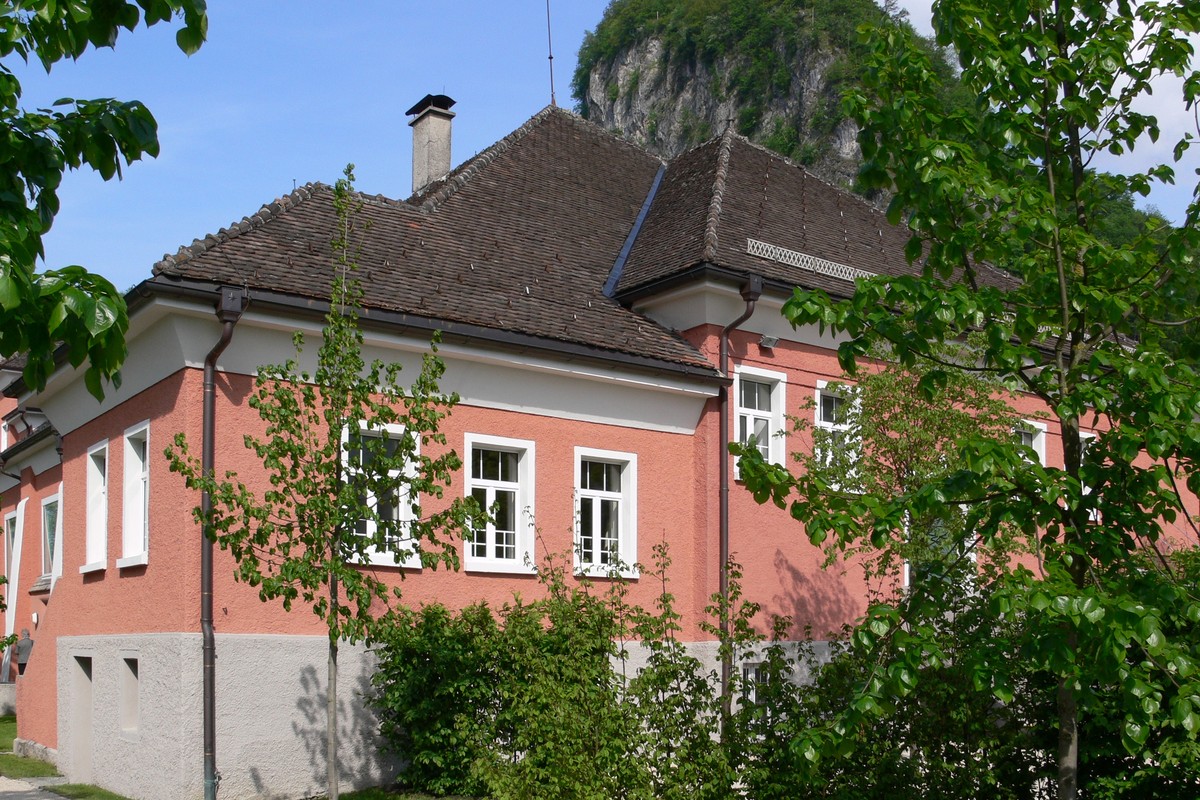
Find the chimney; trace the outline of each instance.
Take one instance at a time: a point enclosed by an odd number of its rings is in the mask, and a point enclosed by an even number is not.
[[[446,95],[427,95],[405,113],[417,117],[408,123],[413,129],[412,188],[414,194],[418,193],[431,183],[447,175],[451,167],[451,121],[455,115],[450,109],[456,102]]]

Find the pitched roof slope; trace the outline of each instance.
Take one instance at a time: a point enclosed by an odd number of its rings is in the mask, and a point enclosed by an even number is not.
[[[410,203],[363,196],[354,239],[366,306],[400,312],[697,368],[712,372],[712,366],[686,341],[603,295],[602,288],[660,166],[658,159],[561,110],[550,108],[539,113],[520,129],[466,163]],[[184,278],[235,285],[308,298],[327,298],[332,276],[330,245],[336,220],[330,187],[313,183],[264,208],[259,214],[166,258],[155,267],[157,279]]]
[[[861,199],[825,183],[792,162],[729,132],[671,161],[653,206],[617,285],[619,294],[646,288],[703,263],[745,273],[755,273],[775,281],[847,295],[853,288],[852,278],[836,266],[873,274],[896,275],[919,273],[920,267],[908,263],[903,252],[909,236],[906,230],[888,223],[885,216]],[[776,257],[765,257],[748,251],[751,238],[775,249]],[[1000,283],[1011,279],[991,271],[984,278]]]
[[[678,156],[669,163],[650,210],[622,272],[617,288],[618,294],[625,290],[686,269],[704,260],[705,231],[713,208],[714,186],[717,182],[722,139],[716,139]]]

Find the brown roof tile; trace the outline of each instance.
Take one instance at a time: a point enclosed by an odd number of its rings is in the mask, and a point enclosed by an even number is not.
[[[564,342],[713,372],[711,366],[696,349],[679,337],[603,295],[602,288],[660,166],[659,160],[562,110],[548,109],[407,204],[364,196],[356,222],[359,272],[366,306]],[[335,221],[330,187],[311,183],[237,224],[197,242],[155,266],[156,275],[231,284],[256,289],[319,299],[327,297],[332,275],[330,247]]]
[[[603,289],[662,165],[658,158],[558,108],[547,108],[509,135],[406,202],[362,195],[354,239],[366,307],[464,326],[574,347],[713,374],[712,366],[691,344],[605,295]],[[916,272],[903,256],[908,234],[864,202],[815,178],[798,166],[729,132],[670,161],[619,278],[616,296],[633,295],[702,264],[845,295],[853,286],[849,280],[747,252],[749,238],[786,251],[876,274],[896,275]],[[309,183],[235,224],[166,257],[154,268],[159,283],[175,278],[230,285],[319,301],[327,298],[333,272],[330,247],[335,225],[331,187]],[[995,282],[1012,280],[997,271]]]
[[[850,281],[747,253],[747,240],[754,239],[796,253],[878,275],[918,274],[921,266],[908,263],[903,252],[909,236],[906,230],[888,223],[885,216],[861,199],[829,185],[788,160],[729,132],[676,158],[668,166],[664,182],[623,271],[617,290],[620,294],[637,291],[702,263],[746,273],[754,273],[778,282],[846,294],[853,288]],[[989,271],[984,278],[1005,285],[1014,279],[997,271]]]

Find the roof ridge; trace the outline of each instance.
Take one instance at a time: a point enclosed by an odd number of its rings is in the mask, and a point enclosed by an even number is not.
[[[496,159],[505,153],[547,119],[552,116],[557,116],[573,124],[610,137],[618,143],[665,163],[664,159],[631,142],[608,131],[568,110],[555,105],[547,105],[517,128],[461,165],[439,181],[436,189],[423,194],[415,194],[402,203],[426,213],[435,210],[455,194]]]
[[[712,263],[717,259],[718,228],[733,142],[733,131],[727,128],[721,139],[712,191],[703,239],[704,245],[701,256],[704,261]]]
[[[199,256],[221,243],[232,240],[245,233],[260,228],[269,221],[289,211],[312,197],[317,191],[329,188],[326,184],[319,182],[308,182],[296,188],[291,192],[263,205],[257,212],[220,229],[214,234],[210,233],[202,239],[195,239],[192,244],[181,246],[174,255],[167,253],[152,268],[152,274],[157,275],[166,270],[178,267],[189,260]]]
[[[418,207],[422,212],[433,211],[452,196],[488,165],[522,139],[554,111],[559,109],[555,106],[546,106],[519,127],[470,159],[442,180],[442,185],[422,199]],[[410,200],[417,200],[418,195]]]

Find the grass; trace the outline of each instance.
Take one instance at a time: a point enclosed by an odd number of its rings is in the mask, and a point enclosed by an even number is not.
[[[82,784],[63,784],[61,785],[44,787],[50,791],[64,797],[85,800],[128,800],[128,798],[94,786]]]
[[[0,754],[0,775],[11,778],[50,777],[58,774],[54,766],[40,760],[24,758],[10,754]]]
[[[13,746],[13,741],[16,736],[16,717],[12,715],[0,716],[0,751],[11,751]]]

